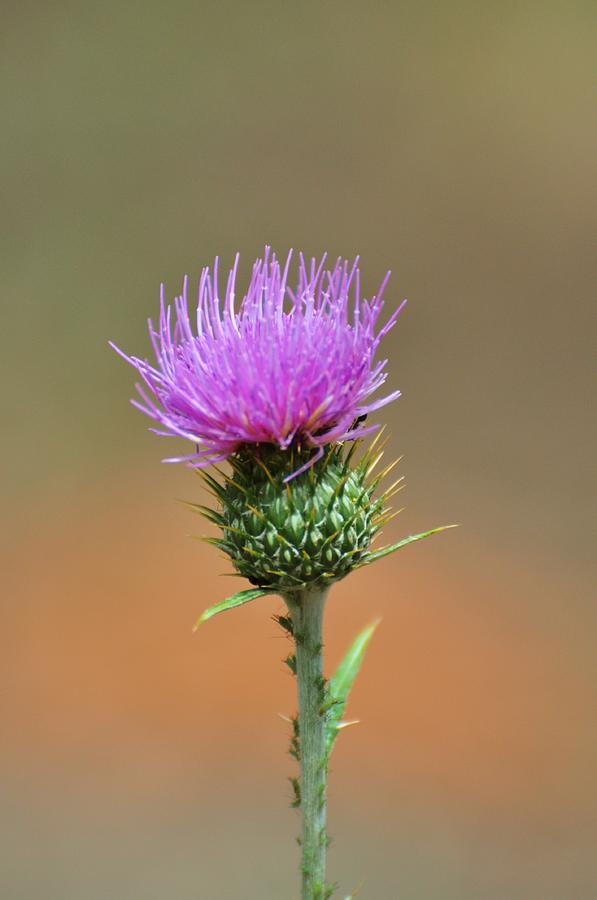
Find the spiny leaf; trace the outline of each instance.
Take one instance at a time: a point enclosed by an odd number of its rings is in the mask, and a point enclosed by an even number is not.
[[[367,553],[359,563],[354,568],[360,568],[388,555],[407,545],[425,538],[432,535],[452,528],[460,527],[454,523],[453,525],[441,526],[419,534],[411,535],[402,539],[396,543],[372,552]]]
[[[197,630],[201,624],[219,613],[238,607],[262,596],[276,592],[270,589],[262,588],[255,588],[242,591],[211,607],[205,610],[197,621],[193,628],[193,632]]]
[[[294,626],[292,620],[289,616],[278,615],[274,615],[273,618],[276,623],[292,637],[294,633]]]
[[[370,625],[360,633],[346,654],[329,684],[328,694],[331,705],[328,712],[326,743],[326,755],[329,757],[340,726],[343,712],[352,686],[360,667],[368,644],[379,623],[379,620]]]
[[[300,783],[298,779],[294,777],[288,777],[293,790],[293,799],[291,803],[291,808],[296,808],[300,807],[301,803],[301,788]]]
[[[284,661],[287,666],[294,675],[298,674],[297,673],[297,663],[295,654],[289,654]]]

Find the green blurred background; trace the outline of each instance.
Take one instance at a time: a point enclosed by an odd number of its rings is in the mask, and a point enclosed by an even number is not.
[[[411,300],[387,342],[392,385],[405,394],[388,412],[392,454],[404,453],[407,510],[388,528],[388,538],[454,520],[465,527],[404,551],[336,587],[329,609],[327,647],[331,665],[360,626],[384,616],[349,709],[363,724],[343,735],[332,770],[331,877],[370,900],[588,900],[597,895],[594,607],[591,602],[593,416],[589,404],[594,130],[590,95],[595,19],[592,3],[564,2],[77,3],[4,1],[1,33],[3,351],[2,653],[0,659],[0,895],[7,900],[291,900],[296,897],[297,817],[289,808],[287,726],[276,714],[294,710],[293,683],[280,661],[287,649],[270,616],[282,606],[270,598],[190,633],[197,612],[235,588],[214,551],[186,538],[201,528],[173,498],[199,499],[199,482],[187,470],[158,464],[176,446],[147,433],[145,419],[128,405],[134,374],[106,347],[109,337],[137,355],[147,352],[145,318],[156,310],[160,280],[171,295],[217,253],[228,263],[238,248],[246,271],[264,245],[361,256],[364,285],[372,293],[386,268],[394,270],[387,301]]]

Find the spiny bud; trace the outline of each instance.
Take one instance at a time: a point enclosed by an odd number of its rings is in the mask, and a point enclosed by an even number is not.
[[[221,483],[208,476],[211,488],[216,484],[221,507],[217,517],[224,536],[216,542],[231,558],[238,572],[253,584],[286,592],[310,586],[325,586],[346,576],[361,561],[380,525],[383,500],[372,497],[375,485],[368,477],[370,459],[367,455],[351,467],[352,452],[346,453],[342,444],[330,447],[320,459],[312,461],[313,449],[282,451],[271,445],[245,445],[231,460],[232,474]],[[308,469],[290,481],[284,479],[306,463],[313,462]]]

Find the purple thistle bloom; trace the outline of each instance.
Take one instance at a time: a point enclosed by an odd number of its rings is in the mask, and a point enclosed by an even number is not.
[[[374,401],[368,399],[386,381],[386,360],[375,362],[374,358],[381,339],[393,326],[405,300],[376,335],[376,324],[383,307],[382,294],[389,277],[389,271],[372,300],[360,298],[358,257],[352,265],[339,258],[332,270],[324,270],[325,257],[308,265],[300,254],[298,284],[294,291],[287,284],[291,253],[282,268],[267,246],[263,258],[254,263],[250,284],[238,311],[235,307],[235,283],[239,256],[228,275],[224,297],[220,299],[217,258],[213,270],[202,269],[193,331],[187,305],[187,279],[173,306],[166,306],[162,287],[158,329],[149,320],[149,331],[156,360],[155,364],[123,353],[116,345],[110,345],[137,370],[144,384],[136,384],[140,398],[130,402],[159,424],[155,434],[184,437],[197,445],[194,454],[164,460],[202,467],[227,458],[245,443],[269,443],[285,449],[295,442],[318,449],[331,442],[355,439],[377,427],[355,427],[355,421],[400,396],[399,390]]]

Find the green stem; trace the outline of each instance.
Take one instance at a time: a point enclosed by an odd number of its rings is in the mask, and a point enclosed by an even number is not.
[[[302,900],[323,900],[330,896],[330,889],[326,884],[326,852],[328,840],[326,829],[326,798],[327,780],[325,690],[323,671],[323,654],[322,629],[326,590],[305,590],[286,598],[292,621],[296,650],[296,672],[298,685],[300,758],[300,791],[302,818]]]

